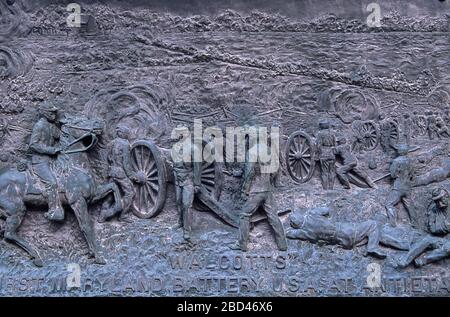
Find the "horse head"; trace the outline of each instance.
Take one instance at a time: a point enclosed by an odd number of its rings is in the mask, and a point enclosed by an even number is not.
[[[66,154],[88,151],[96,145],[98,141],[98,137],[102,134],[104,127],[103,122],[95,118],[88,118],[84,116],[78,116],[73,118],[66,118],[62,120],[60,144],[63,150],[62,152]]]

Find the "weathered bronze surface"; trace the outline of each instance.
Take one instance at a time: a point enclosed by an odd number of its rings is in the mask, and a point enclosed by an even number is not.
[[[450,3],[446,1],[345,1],[287,1],[209,2],[201,6],[199,1],[112,1],[108,4],[92,1],[52,1],[0,0],[0,213],[1,217],[0,296],[12,296],[448,296],[450,291],[449,249],[450,133]],[[259,154],[268,152],[270,163]]]

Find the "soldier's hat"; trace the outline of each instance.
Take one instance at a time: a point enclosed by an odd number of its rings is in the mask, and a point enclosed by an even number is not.
[[[330,120],[326,119],[321,119],[318,124],[320,129],[327,129],[331,127],[331,123]]]
[[[336,140],[338,143],[346,143],[347,141],[346,137],[341,135],[337,137]]]
[[[436,201],[448,195],[448,193],[445,189],[441,188],[435,188],[432,192],[432,200]]]
[[[123,123],[118,123],[120,124],[117,124],[115,129],[117,129],[115,130],[119,129],[123,131],[125,131],[129,133],[131,132],[131,130],[127,125]]]
[[[171,140],[174,141],[178,140],[180,137],[186,133],[186,131],[190,131],[189,130],[186,126],[176,126],[178,127],[174,128],[170,137]]]
[[[392,147],[396,150],[398,154],[403,155],[407,154],[409,151],[409,145],[406,143],[399,143],[401,144],[392,145]]]
[[[43,102],[39,107],[39,111],[43,111],[56,112],[58,109],[55,105],[49,102]]]

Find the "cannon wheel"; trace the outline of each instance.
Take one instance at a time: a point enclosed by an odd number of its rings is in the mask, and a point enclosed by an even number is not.
[[[140,218],[150,218],[156,216],[161,210],[164,205],[166,197],[166,192],[167,180],[165,163],[158,148],[153,142],[145,140],[139,140],[132,144],[130,153],[131,169],[136,173],[137,181],[134,182],[135,191],[135,195],[132,207],[133,213]]]
[[[419,135],[424,136],[422,135],[426,135],[427,129],[427,122],[425,117],[421,116],[420,115],[416,123],[418,128]]]
[[[287,143],[285,155],[287,169],[290,175],[294,181],[301,183],[307,182],[311,178],[313,174],[315,165],[314,154],[314,147],[311,138],[308,134],[301,131],[297,131],[292,134],[289,138]]]
[[[201,169],[201,184],[215,199],[219,199],[221,193],[222,187],[222,177],[218,168],[218,164],[215,162],[208,163],[204,162]]]
[[[393,121],[390,121],[389,124],[389,135],[390,145],[396,145],[399,139],[399,129],[397,123]]]
[[[448,103],[449,99],[450,99],[448,94],[445,89],[446,88],[440,87],[436,87],[428,96],[427,101],[430,106],[435,107],[436,107],[443,110],[443,109]]]
[[[200,179],[201,185],[217,202],[220,198],[221,193],[223,184],[223,172],[222,170],[223,164],[215,161],[209,162],[203,161],[201,168],[201,175]],[[207,211],[210,209],[204,204],[195,200],[195,208],[201,211]],[[207,142],[203,142],[203,150],[205,147]]]
[[[375,149],[378,144],[379,134],[376,125],[371,121],[367,121],[363,123],[362,123],[361,127],[359,131],[360,135],[362,136],[364,141],[363,142],[362,146],[363,150],[368,151]]]

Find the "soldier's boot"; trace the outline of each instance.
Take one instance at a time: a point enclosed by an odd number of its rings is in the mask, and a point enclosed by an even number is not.
[[[117,213],[121,211],[116,209],[118,208],[116,208],[112,207],[114,208],[103,209],[100,213],[100,215],[98,219],[98,222],[101,223],[105,222],[110,218],[117,214]]]
[[[420,267],[422,267],[426,265],[427,263],[427,261],[422,257],[420,257],[414,260],[414,262],[415,266]]]
[[[123,207],[119,213],[119,218],[118,216],[119,221],[127,223],[131,223],[132,221],[132,220],[129,215],[129,211],[131,207],[132,203],[131,199],[129,197],[125,197],[123,200]]]
[[[128,213],[125,213],[123,212],[119,215],[118,220],[121,222],[127,223],[131,223],[133,222],[131,218]]]
[[[409,259],[408,259],[407,255],[402,255],[398,257],[396,261],[396,266],[399,268],[403,268],[407,267],[410,263]]]
[[[280,251],[287,251],[288,247],[287,245],[287,241],[286,238],[283,238],[278,241],[278,238],[276,242],[276,243],[279,250]]]
[[[183,238],[186,242],[191,243],[193,242],[192,239],[190,232],[187,230],[183,230]]]
[[[345,172],[340,169],[339,168],[336,172],[338,178],[341,183],[345,189],[349,189],[351,188],[348,177]]]
[[[366,254],[369,255],[373,256],[380,259],[383,259],[387,257],[387,254],[384,252],[379,248],[368,248]]]
[[[56,184],[55,186],[50,186],[47,191],[48,197],[48,204],[49,208],[48,212],[43,215],[48,219],[52,221],[60,221],[64,220],[65,214],[59,198],[59,195]]]
[[[397,225],[397,211],[395,207],[396,206],[388,205],[385,205],[386,211],[388,218],[389,225],[392,227],[396,227]]]
[[[367,178],[367,182],[370,188],[375,189],[377,189],[378,188],[376,184],[369,178]]]
[[[245,246],[242,246],[239,242],[235,242],[235,243],[229,245],[229,247],[231,250],[246,251],[249,249]]]
[[[364,179],[369,186],[371,188],[376,189],[377,187],[377,186],[373,181],[368,175],[358,175],[360,176]]]
[[[247,247],[250,229],[250,221],[251,213],[243,213],[245,214],[241,214],[239,222],[239,231],[238,240],[234,243],[230,245],[229,246],[230,249],[234,250],[247,251],[249,247]]]

